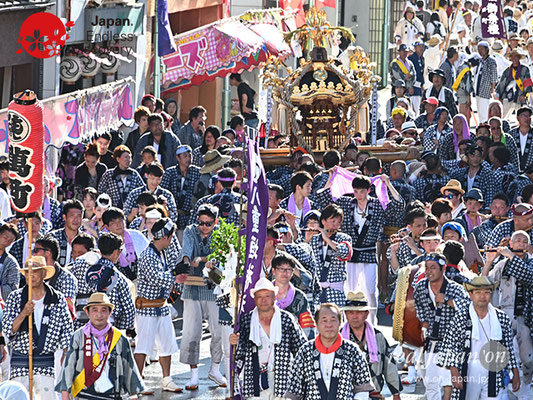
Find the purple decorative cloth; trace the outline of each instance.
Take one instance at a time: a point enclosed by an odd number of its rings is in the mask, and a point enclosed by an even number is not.
[[[387,209],[388,205],[390,202],[386,185],[381,178],[381,176],[376,176],[371,178],[371,183],[375,186],[376,190],[375,188],[376,195],[380,203],[384,210]]]
[[[365,321],[365,337],[369,354],[370,359],[370,363],[378,362],[378,350],[375,332],[373,326],[369,321]],[[341,336],[346,339],[350,341],[350,326],[346,322],[341,331]]]
[[[296,215],[297,213],[296,214],[297,207],[294,198],[294,193],[290,195],[288,202],[288,211]],[[308,198],[306,196],[304,199],[302,211],[302,217],[306,215],[311,209],[310,203]]]
[[[294,288],[292,284],[289,284],[289,288],[286,297],[282,299],[277,298],[276,301],[276,305],[281,309],[285,309],[292,304],[293,301],[295,297],[295,292]]]
[[[337,167],[334,172],[332,177],[331,186],[331,194],[333,201],[335,201],[342,196],[349,193],[353,193],[352,183],[353,179],[358,175],[345,169],[341,167]]]
[[[462,126],[463,124],[462,132],[463,140],[467,140],[471,139],[470,131],[468,123],[466,118],[462,113],[461,115],[460,113],[455,115],[454,119],[459,118],[462,120]],[[454,150],[456,154],[458,151],[458,146],[459,140],[458,142],[457,134],[454,128],[453,132],[453,136]]]
[[[107,326],[103,330],[98,330],[94,327],[90,321],[83,327],[83,333],[87,336],[94,336],[97,341],[98,353],[101,360],[107,354],[109,350],[106,340],[106,336],[110,329],[112,328],[110,323],[108,322]]]

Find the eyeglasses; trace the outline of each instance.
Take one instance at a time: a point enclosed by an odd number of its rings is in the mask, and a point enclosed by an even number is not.
[[[214,221],[210,222],[200,221],[198,221],[198,225],[201,226],[203,226],[210,227],[214,225]]]
[[[33,250],[34,254],[35,252],[39,252],[43,251],[41,252],[51,251],[51,250],[46,248],[40,247],[35,247]]]
[[[284,273],[291,273],[295,270],[292,268],[276,268],[276,270]]]

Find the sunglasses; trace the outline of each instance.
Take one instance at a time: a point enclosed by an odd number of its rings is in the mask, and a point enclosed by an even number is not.
[[[443,195],[443,198],[451,200],[452,199],[455,197],[457,197],[457,195],[451,194],[447,195]]]
[[[201,226],[203,226],[210,227],[214,225],[214,221],[212,222],[198,221],[198,225]]]

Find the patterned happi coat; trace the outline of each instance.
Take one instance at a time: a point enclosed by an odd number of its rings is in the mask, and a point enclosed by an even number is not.
[[[324,383],[320,369],[320,352],[316,349],[315,340],[309,341],[302,346],[292,364],[288,382],[289,382],[285,397],[289,399],[298,400],[353,400],[355,394],[361,392],[371,392],[375,390],[372,382],[369,367],[362,352],[357,345],[343,338],[342,344],[335,354],[329,393]],[[339,378],[335,385],[335,377]]]
[[[305,343],[306,338],[304,333],[293,316],[284,310],[281,310],[282,328],[281,342],[278,344],[274,344],[274,395],[277,397],[283,397],[287,389],[289,382],[288,376],[292,361],[300,348]],[[241,386],[241,395],[247,398],[255,396],[259,396],[259,374],[254,374],[253,353],[258,353],[258,347],[249,339],[252,311],[241,318],[239,331],[240,335],[240,339],[237,345],[235,359],[238,370],[243,370],[243,380]]]

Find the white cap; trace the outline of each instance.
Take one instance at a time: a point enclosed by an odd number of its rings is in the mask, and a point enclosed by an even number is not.
[[[250,290],[252,297],[255,297],[255,293],[261,290],[268,290],[274,292],[274,295],[277,296],[279,288],[275,286],[272,282],[265,277],[259,279],[253,289]]]

